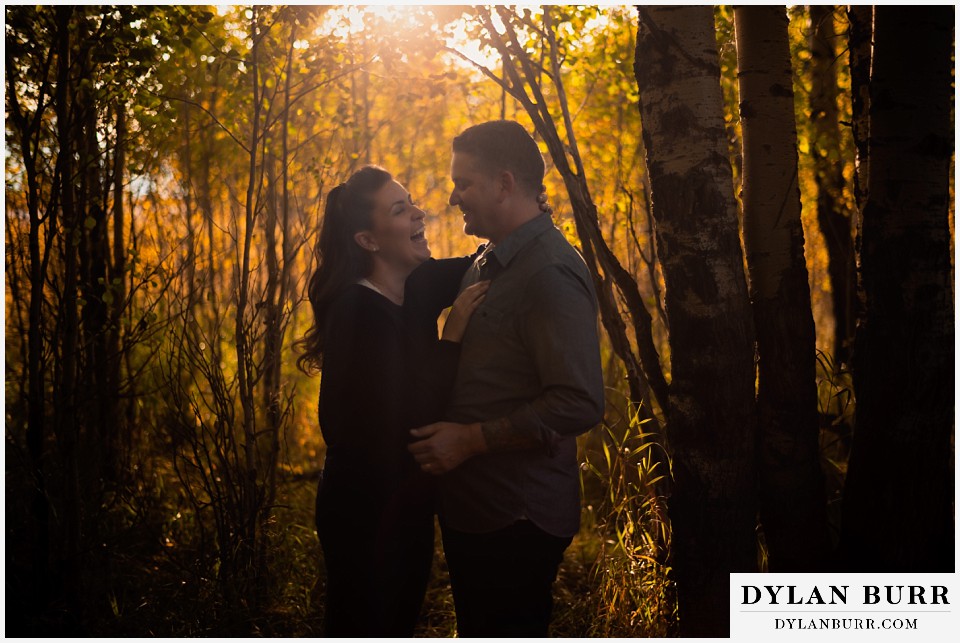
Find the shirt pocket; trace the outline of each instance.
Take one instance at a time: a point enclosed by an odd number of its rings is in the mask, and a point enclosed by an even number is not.
[[[497,332],[502,328],[506,316],[505,312],[491,305],[484,303],[475,311],[471,321],[477,325],[477,331],[486,332]]]

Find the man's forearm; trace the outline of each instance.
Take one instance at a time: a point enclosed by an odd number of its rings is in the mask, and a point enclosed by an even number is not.
[[[504,417],[481,423],[481,429],[488,452],[493,452],[529,448],[538,446],[539,442],[536,437],[517,429],[508,418]]]

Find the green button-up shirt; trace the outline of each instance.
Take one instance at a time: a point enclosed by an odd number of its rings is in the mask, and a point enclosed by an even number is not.
[[[487,248],[467,271],[461,289],[482,278],[493,278],[485,300],[473,315],[462,341],[461,358],[446,419],[467,424],[507,417],[515,429],[536,440],[538,447],[489,453],[471,458],[441,479],[442,517],[446,525],[464,531],[477,533],[495,530],[521,519],[529,519],[546,532],[559,536],[571,536],[578,532],[580,509],[576,436],[592,428],[602,419],[604,403],[597,323],[597,305],[591,278],[584,261],[545,214],[522,225],[498,245]]]

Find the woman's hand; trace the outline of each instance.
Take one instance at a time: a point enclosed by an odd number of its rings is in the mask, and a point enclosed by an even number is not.
[[[454,303],[445,323],[442,335],[443,340],[460,343],[470,318],[485,297],[490,285],[490,281],[481,281],[468,287],[459,295]]]

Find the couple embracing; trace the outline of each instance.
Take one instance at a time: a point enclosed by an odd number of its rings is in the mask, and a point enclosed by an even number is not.
[[[545,163],[535,142],[519,123],[495,120],[468,128],[453,140],[451,204],[463,211],[464,233],[489,240],[472,257],[432,260],[424,230],[424,215],[405,188],[380,167],[363,167],[328,195],[317,251],[319,263],[308,287],[315,323],[306,336],[300,364],[322,369],[318,419],[328,449],[317,499],[317,528],[327,569],[326,636],[412,636],[428,584],[434,545],[434,515],[438,513],[454,599],[459,637],[547,636],[552,606],[552,588],[562,556],[579,527],[580,508],[576,437],[596,425],[603,415],[603,385],[597,334],[597,307],[591,277],[581,257],[554,225],[541,197]],[[441,335],[437,337],[437,317],[452,305]]]

